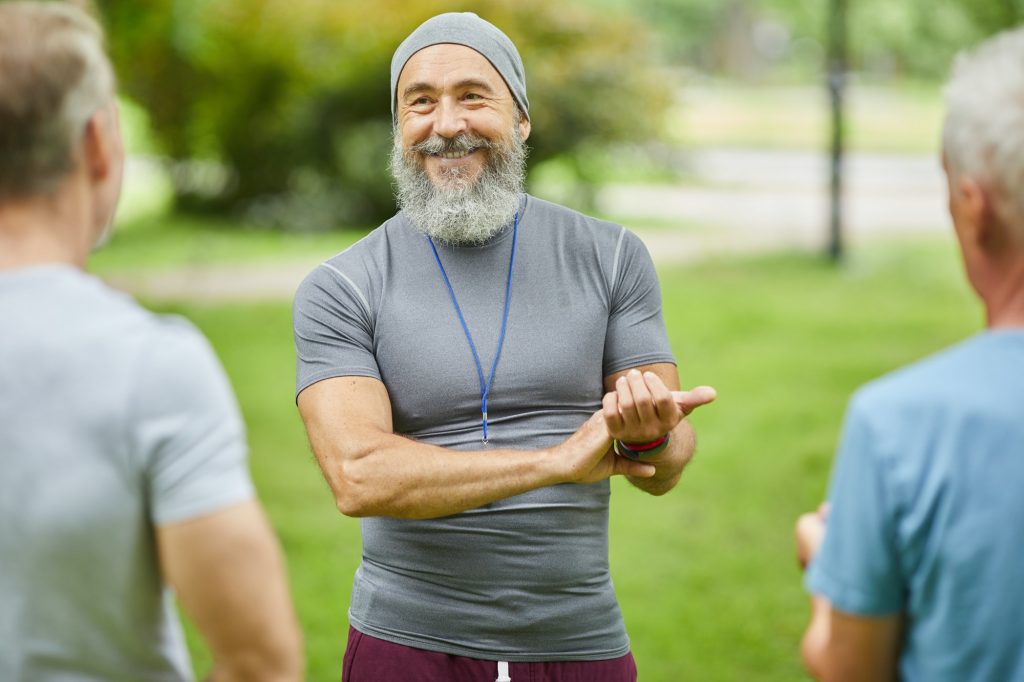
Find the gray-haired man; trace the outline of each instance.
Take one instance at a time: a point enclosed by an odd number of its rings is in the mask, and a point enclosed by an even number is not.
[[[183,681],[194,678],[175,610],[172,587],[209,646],[215,664],[210,680],[294,682],[302,678],[301,642],[288,591],[280,549],[254,495],[246,464],[245,430],[223,371],[202,336],[183,320],[155,316],[83,272],[90,249],[109,226],[118,198],[124,159],[114,93],[114,77],[97,24],[74,7],[63,3],[0,2],[0,643],[0,679],[5,681],[64,682],[107,680]]]
[[[362,518],[364,553],[354,583],[344,675],[347,681],[482,679],[625,681],[637,675],[607,567],[608,477],[621,474],[654,495],[674,488],[695,446],[685,414],[715,397],[707,388],[682,393],[662,320],[659,286],[650,258],[640,241],[626,230],[523,194],[525,146],[531,127],[523,66],[514,44],[497,28],[472,14],[444,14],[425,22],[399,46],[392,61],[393,169],[401,212],[363,240],[313,271],[297,293],[294,312],[298,365],[298,404],[315,452],[341,512]]]
[[[806,583],[812,593],[813,617],[802,644],[805,663],[816,678],[829,681],[980,682],[1024,679],[1024,546],[1020,536],[1024,519],[1024,103],[1024,28],[999,35],[959,58],[948,88],[943,157],[949,188],[949,207],[968,279],[986,309],[987,329],[949,349],[869,384],[851,400],[827,505],[800,518],[797,527],[798,556],[809,568]]]

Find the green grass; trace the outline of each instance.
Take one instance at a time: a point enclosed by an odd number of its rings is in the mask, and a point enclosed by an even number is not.
[[[849,263],[837,271],[811,255],[784,255],[712,262],[662,271],[666,319],[684,384],[710,383],[719,389],[720,400],[693,415],[700,451],[677,490],[662,498],[651,498],[615,480],[612,507],[611,538],[613,575],[644,682],[804,680],[795,651],[808,611],[793,555],[792,526],[797,514],[814,507],[823,495],[845,403],[857,385],[974,332],[981,324],[980,310],[965,286],[951,241],[903,245],[888,243],[854,253]],[[357,522],[340,516],[311,456],[292,398],[294,360],[287,303],[238,306],[186,304],[173,308],[195,321],[211,339],[232,378],[249,425],[254,478],[287,553],[293,592],[308,645],[309,680],[338,680],[344,644],[349,590],[361,550]],[[189,639],[201,673],[209,660],[193,632]]]
[[[291,233],[258,228],[236,220],[195,216],[179,213],[157,213],[117,227],[108,246],[96,252],[90,259],[90,269],[101,273],[120,272],[135,270],[172,270],[187,266],[228,265],[324,258],[345,248],[366,234],[365,230],[351,230],[317,233]]]

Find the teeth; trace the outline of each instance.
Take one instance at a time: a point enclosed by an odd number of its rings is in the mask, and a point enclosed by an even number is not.
[[[468,155],[476,149],[472,149],[470,150],[462,151],[444,152],[437,155],[442,158],[449,159],[458,159]]]

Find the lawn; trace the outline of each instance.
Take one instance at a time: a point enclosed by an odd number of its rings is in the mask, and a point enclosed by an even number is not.
[[[854,253],[846,265],[836,270],[812,256],[791,254],[725,260],[662,270],[666,320],[684,384],[708,383],[718,387],[720,399],[692,417],[699,436],[699,453],[677,490],[663,498],[650,498],[617,480],[614,485],[611,536],[613,574],[644,682],[755,680],[762,682],[803,679],[795,649],[808,611],[793,557],[792,524],[799,512],[815,507],[823,494],[845,402],[857,385],[974,332],[981,325],[981,311],[968,293],[951,240],[905,244],[874,244]],[[310,681],[338,680],[344,644],[349,588],[360,553],[358,523],[338,514],[310,452],[292,398],[293,354],[287,302],[243,305],[183,304],[161,307],[187,315],[209,336],[231,376],[249,426],[254,478],[287,553],[292,587],[306,639]],[[189,638],[200,673],[210,660],[192,631]]]
[[[90,268],[105,274],[144,271],[148,272],[173,271],[188,268],[214,267],[320,259],[343,249],[365,234],[361,229],[316,233],[290,233],[266,229],[231,218],[196,216],[179,213],[158,213],[129,220],[115,228],[109,247],[98,250],[90,259]]]

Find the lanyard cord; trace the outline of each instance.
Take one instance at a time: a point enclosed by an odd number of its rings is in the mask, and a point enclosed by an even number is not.
[[[488,442],[488,417],[487,406],[489,391],[500,356],[506,331],[512,285],[512,280],[516,249],[517,231],[520,213],[516,212],[514,220],[511,253],[507,278],[505,300],[500,333],[496,351],[489,375],[485,381],[481,364],[477,350],[451,284],[432,239],[427,237],[434,256],[471,350],[478,375],[481,393],[482,437],[485,447]]]

